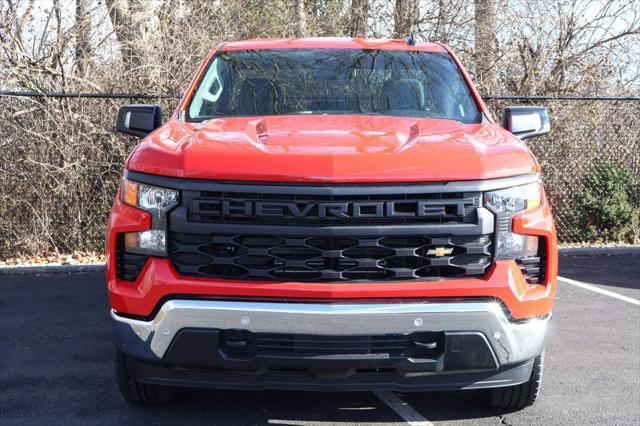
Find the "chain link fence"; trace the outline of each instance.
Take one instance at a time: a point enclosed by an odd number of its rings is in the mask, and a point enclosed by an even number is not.
[[[595,98],[591,97],[547,100],[525,98],[513,99],[486,99],[496,118],[502,107],[510,105],[547,105],[551,120],[551,133],[543,137],[526,140],[527,144],[542,166],[545,189],[552,205],[560,242],[567,244],[606,243],[639,243],[640,237],[640,99]]]
[[[115,133],[114,124],[119,104],[139,101],[135,96],[120,94],[114,100],[111,95],[66,97],[18,96],[0,96],[0,259],[21,255],[101,250],[108,215],[126,157],[138,141]],[[640,236],[640,100],[593,99],[543,100],[526,98],[506,99],[496,97],[486,100],[497,118],[502,107],[508,105],[541,104],[550,107],[552,130],[551,135],[526,141],[542,165],[546,191],[552,203],[561,243],[586,244],[597,242],[639,243]],[[144,102],[161,104],[166,115],[171,113],[177,102],[173,96],[143,97]]]

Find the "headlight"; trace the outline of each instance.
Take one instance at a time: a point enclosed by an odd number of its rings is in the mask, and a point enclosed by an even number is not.
[[[536,256],[538,252],[539,237],[537,236],[519,234],[512,232],[512,216],[516,213],[534,209],[541,204],[542,194],[542,186],[539,182],[484,193],[484,205],[496,215],[496,236],[495,259],[510,259]]]
[[[535,182],[530,184],[503,189],[484,193],[484,199],[485,205],[489,207],[496,213],[512,212],[513,213],[532,209],[539,206],[541,202],[542,191],[540,182]]]
[[[129,252],[162,256],[166,256],[166,217],[168,212],[178,204],[179,194],[177,190],[154,186],[136,182],[124,179],[122,184],[121,197],[122,202],[129,205],[149,212],[151,215],[152,229],[146,231],[130,233],[125,233],[125,250]]]

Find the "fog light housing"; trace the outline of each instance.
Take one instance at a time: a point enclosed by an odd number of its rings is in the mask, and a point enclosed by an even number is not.
[[[125,250],[131,253],[144,254],[160,256],[166,256],[166,234],[164,230],[153,229],[147,231],[128,233],[125,234]]]
[[[536,256],[538,252],[539,240],[538,236],[519,234],[507,231],[497,233],[495,255],[496,259],[509,259]]]

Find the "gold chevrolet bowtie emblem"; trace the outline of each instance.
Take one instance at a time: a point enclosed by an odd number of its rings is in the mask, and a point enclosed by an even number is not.
[[[427,255],[434,255],[437,257],[443,257],[443,256],[451,254],[453,252],[453,248],[438,247],[434,249],[430,249],[427,251]]]

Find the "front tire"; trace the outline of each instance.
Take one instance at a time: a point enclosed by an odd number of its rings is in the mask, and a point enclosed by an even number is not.
[[[125,400],[135,405],[166,405],[172,402],[175,396],[175,389],[170,387],[150,384],[140,382],[134,379],[129,368],[129,359],[125,354],[116,349],[115,369],[120,391]]]
[[[540,392],[542,380],[544,363],[544,353],[539,357],[535,358],[530,379],[526,382],[518,385],[482,390],[481,396],[488,407],[496,409],[519,410],[523,409],[534,404]]]

